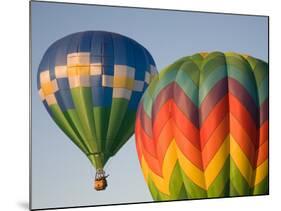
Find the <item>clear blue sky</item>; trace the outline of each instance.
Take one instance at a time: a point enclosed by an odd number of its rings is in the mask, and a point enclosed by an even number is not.
[[[95,173],[86,157],[71,142],[56,125],[45,110],[39,98],[36,83],[36,73],[41,59],[46,49],[56,40],[71,33],[88,30],[104,30],[119,33],[132,38],[147,48],[153,56],[159,70],[177,59],[184,56],[203,51],[232,51],[249,54],[253,56],[267,61],[268,37],[267,30],[268,26],[267,17],[244,16],[170,11],[120,8],[112,7],[32,2],[32,88],[32,208],[37,208],[90,205],[152,201],[151,197],[141,172],[135,148],[134,137],[132,137],[116,156],[108,163],[105,169],[110,175],[108,178],[109,186],[104,192],[96,192],[92,187],[92,183]]]

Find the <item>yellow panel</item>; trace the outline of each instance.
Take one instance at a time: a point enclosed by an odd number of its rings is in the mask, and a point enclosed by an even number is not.
[[[40,83],[42,84],[47,83],[51,81],[50,77],[50,73],[49,70],[45,70],[47,71],[42,71],[40,74]]]
[[[114,76],[113,83],[113,87],[116,88],[125,88],[131,90],[133,90],[134,86],[134,79],[129,78],[125,77],[120,77]]]
[[[48,82],[50,83],[41,84],[41,88],[44,94],[44,96],[47,96],[54,93],[55,89],[54,91],[53,83],[52,82]]]
[[[72,77],[77,75],[77,70],[76,72],[77,67],[75,66],[71,67],[67,67],[67,73],[68,77]]]

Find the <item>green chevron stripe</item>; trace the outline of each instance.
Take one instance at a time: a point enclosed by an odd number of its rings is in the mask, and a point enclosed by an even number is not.
[[[268,194],[269,192],[269,178],[268,176],[266,177],[258,184],[254,187],[252,191],[253,195],[257,195]]]
[[[169,195],[170,200],[182,199],[186,199],[187,197],[187,195],[185,191],[182,187],[184,186],[182,176],[183,173],[182,172],[179,163],[177,162],[174,167],[173,172],[171,176],[169,184],[170,196]]]
[[[204,58],[199,54],[195,54],[189,57],[189,59],[190,59],[196,64],[199,69],[200,69],[202,64],[204,60]]]
[[[228,72],[228,76],[232,78],[237,80],[238,82],[242,84],[242,85],[248,92],[256,104],[256,105],[260,105],[258,103],[257,93],[256,95],[257,86],[256,88],[255,78],[253,72],[249,63],[240,56],[239,60],[237,57],[231,56],[226,56],[227,66]]]
[[[181,87],[184,92],[192,101],[197,107],[198,105],[198,86],[200,70],[198,69],[197,65],[190,60],[188,61],[183,63],[178,71],[177,76],[176,74],[175,82]]]
[[[239,195],[249,195],[251,193],[251,189],[249,185],[243,176],[240,172],[240,171],[236,165],[232,158],[230,158],[230,181]]]
[[[258,90],[259,104],[260,102],[259,106],[261,106],[264,101],[268,98],[269,92],[268,88],[269,86],[269,80],[268,75],[261,83],[259,87],[258,86]]]
[[[227,194],[225,192],[226,186],[229,182],[230,166],[229,162],[230,158],[228,157],[225,162],[222,169],[221,170],[214,181],[210,186],[207,191],[208,197],[213,197],[226,196],[228,195],[228,191]]]

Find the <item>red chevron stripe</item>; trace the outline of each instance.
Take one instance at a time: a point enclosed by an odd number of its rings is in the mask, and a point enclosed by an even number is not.
[[[265,143],[261,145],[257,151],[256,156],[256,167],[257,167],[263,163],[267,158],[268,160],[268,142],[265,142]]]
[[[157,111],[157,115],[154,116],[153,127],[153,137],[157,140],[162,130],[162,129],[166,123],[171,117],[171,106],[172,100],[170,99],[164,103],[163,104],[161,108]]]
[[[192,143],[192,145],[196,147],[199,151],[201,149],[200,144],[199,137],[199,130],[181,111],[174,102],[173,104],[172,102],[172,108],[173,116],[172,114],[175,123],[177,127],[182,133],[186,138],[188,140]]]
[[[228,88],[230,93],[238,99],[241,103],[248,111],[251,114],[252,118],[256,123],[259,122],[258,115],[259,110],[255,102],[251,96],[245,88],[240,82],[233,78],[228,77]]]
[[[154,141],[146,134],[140,124],[140,120],[141,119],[137,118],[135,128],[136,132],[138,135],[137,139],[142,140],[142,144],[143,148],[145,148],[147,152],[149,152],[152,156],[157,157],[155,145]]]
[[[137,115],[140,119],[141,123],[140,121],[142,127],[148,136],[151,138],[153,137],[152,132],[152,123],[151,119],[147,114],[144,109],[143,103],[141,101],[141,105],[140,103]]]
[[[258,136],[257,131],[256,124],[247,110],[236,97],[231,94],[229,94],[229,106],[231,114],[235,117],[241,126],[242,127],[243,127],[246,133],[247,133],[255,147],[256,150],[257,146],[257,138]]]
[[[230,115],[230,130],[232,135],[239,146],[244,153],[245,154],[252,165],[252,167],[255,167],[255,155],[256,149],[255,151],[255,146],[250,139],[250,138],[244,129],[233,115]]]
[[[206,143],[202,151],[202,156],[203,166],[205,170],[213,158],[223,143],[225,139],[229,133],[229,115],[225,115],[224,119],[220,122],[218,126],[214,131],[207,142]]]
[[[165,124],[162,129],[160,134],[156,142],[157,152],[157,157],[161,166],[162,166],[163,160],[167,150],[170,144],[174,137],[173,128],[173,123],[171,117]]]
[[[174,128],[173,128],[175,140],[178,147],[188,160],[189,160],[196,166],[200,169],[203,170],[202,160],[201,155],[201,151],[191,143],[177,126],[177,125],[174,121]]]
[[[209,114],[205,121],[201,126],[200,134],[201,144],[201,148],[205,148],[204,147],[208,140],[211,135],[219,124],[223,119],[228,112],[228,95],[227,95],[221,99]]]
[[[200,120],[201,124],[205,121],[209,114],[221,99],[227,94],[228,90],[228,82],[227,78],[222,78],[224,79],[219,80],[210,90],[207,95],[202,102],[200,106]]]

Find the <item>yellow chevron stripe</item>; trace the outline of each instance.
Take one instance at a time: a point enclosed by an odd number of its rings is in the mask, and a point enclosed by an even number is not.
[[[227,158],[228,158],[229,154],[229,148],[230,140],[230,136],[228,135],[225,139],[222,145],[221,145],[219,149],[205,170],[205,176],[206,184],[207,190],[220,172],[224,165]]]
[[[143,156],[142,155],[141,164],[142,168],[145,179],[147,180],[148,176],[150,176],[150,177],[156,186],[158,190],[165,194],[169,195],[169,184],[170,178],[177,160],[176,151],[175,151],[177,146],[176,145],[175,141],[173,140],[170,144],[167,150],[165,157],[163,161],[163,166],[162,170],[163,174],[163,177],[161,177],[156,174],[150,169],[145,160]]]
[[[254,186],[258,185],[258,184],[264,180],[264,179],[268,174],[268,159],[266,159],[263,163],[256,168],[255,175],[255,179]]]
[[[251,187],[255,186],[265,178],[268,174],[268,160],[264,161],[256,170],[253,169],[248,159],[244,153],[231,134],[227,136],[227,137],[207,167],[204,172],[195,166],[192,162],[188,160],[178,147],[176,143],[175,139],[173,139],[168,148],[165,157],[163,161],[163,168],[162,166],[163,177],[159,176],[152,171],[145,160],[144,156],[142,156],[141,163],[142,168],[145,179],[147,180],[148,176],[150,176],[158,190],[165,194],[169,195],[169,184],[171,175],[177,160],[179,161],[181,168],[188,178],[189,178],[197,185],[206,191],[211,185],[221,170],[228,156],[230,155],[241,173]]]
[[[190,161],[188,160],[178,147],[177,148],[177,152],[179,163],[182,169],[188,178],[190,178],[195,184],[204,189],[205,189],[206,185],[205,184],[205,179],[203,171],[202,171],[198,168]]]
[[[234,136],[230,136],[230,143],[231,141],[230,148],[230,153],[233,160],[240,172],[243,176],[249,185],[251,186],[253,177],[253,169],[247,157],[241,149],[240,147],[233,137]]]

